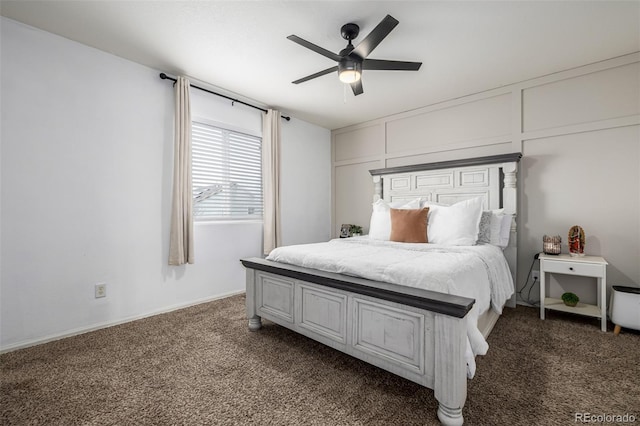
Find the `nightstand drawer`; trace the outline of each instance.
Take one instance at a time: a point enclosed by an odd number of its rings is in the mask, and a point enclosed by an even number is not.
[[[544,272],[557,273],[582,276],[603,277],[604,273],[604,269],[603,265],[597,264],[573,262],[544,260],[544,267],[543,265]]]

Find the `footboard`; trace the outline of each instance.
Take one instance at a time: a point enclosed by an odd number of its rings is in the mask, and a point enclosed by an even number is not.
[[[424,386],[433,389],[439,403],[438,418],[445,425],[459,425],[463,422],[462,411],[466,398],[466,367],[465,354],[467,334],[466,316],[476,301],[472,299],[298,267],[255,258],[241,260],[247,270],[247,283],[246,304],[250,330],[258,330],[261,326],[261,318],[265,318],[338,350]]]

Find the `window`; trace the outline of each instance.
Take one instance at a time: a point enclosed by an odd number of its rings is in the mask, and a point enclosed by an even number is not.
[[[194,217],[198,219],[241,220],[262,219],[263,206],[262,199],[261,152],[261,138],[243,133],[214,126],[202,121],[192,121],[192,175],[194,206]]]

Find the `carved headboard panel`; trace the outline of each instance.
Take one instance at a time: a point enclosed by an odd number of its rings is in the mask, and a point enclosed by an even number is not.
[[[517,275],[517,168],[521,153],[510,154],[407,166],[370,170],[374,183],[374,201],[381,198],[388,201],[412,200],[418,197],[444,204],[451,204],[464,200],[479,197],[483,197],[485,210],[504,208],[505,214],[513,214],[509,246],[504,250],[515,284]],[[508,305],[515,307],[515,293]]]

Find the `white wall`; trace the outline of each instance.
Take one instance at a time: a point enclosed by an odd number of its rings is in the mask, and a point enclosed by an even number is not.
[[[542,236],[559,234],[563,239],[563,252],[567,252],[567,231],[576,223],[585,229],[587,254],[604,256],[608,262],[608,285],[640,285],[640,122],[640,54],[636,52],[624,56],[432,105],[333,131],[333,181],[334,185],[332,231],[336,235],[341,223],[356,223],[368,228],[371,211],[372,180],[368,170],[372,169],[519,152],[523,154],[518,176],[519,197],[518,234],[518,289],[523,288],[535,253],[542,251]],[[574,291],[586,302],[596,302],[596,286],[583,279],[555,275],[551,281],[551,294],[557,295],[563,291]],[[531,294],[533,300],[538,300],[539,288],[536,284]]]
[[[1,202],[0,349],[6,350],[242,291],[244,287],[244,271],[238,259],[262,254],[261,223],[195,223],[196,264],[179,267],[167,266],[173,146],[173,85],[158,78],[160,72],[4,18],[1,22]],[[325,240],[329,234],[329,218],[330,132],[300,120],[283,121],[283,205],[287,220],[283,223],[285,239],[307,242]],[[192,90],[194,113],[236,126],[261,129],[261,112]],[[94,283],[107,283],[107,298],[94,299]],[[314,191],[299,191],[304,179],[314,186]],[[314,215],[293,214],[301,204]]]

